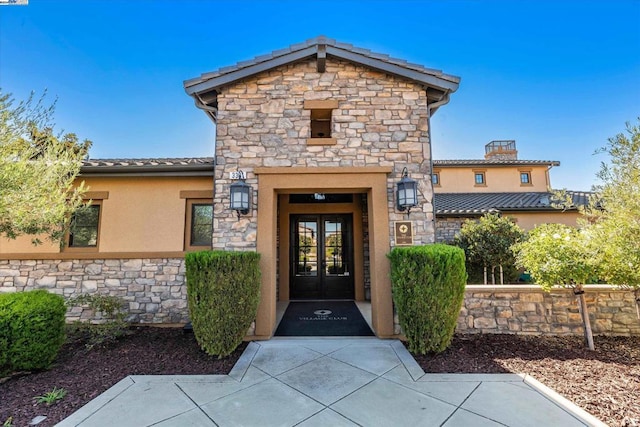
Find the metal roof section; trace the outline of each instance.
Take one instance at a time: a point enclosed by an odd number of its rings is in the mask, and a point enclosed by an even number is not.
[[[485,159],[458,159],[454,160],[433,160],[433,167],[461,167],[476,166],[480,167],[501,166],[560,166],[560,161],[544,160],[518,160],[496,159],[487,160]]]
[[[184,87],[187,94],[194,97],[196,101],[210,108],[215,108],[213,101],[215,94],[221,87],[280,66],[314,57],[316,57],[318,65],[318,72],[324,72],[324,68],[327,57],[332,57],[358,64],[386,73],[402,77],[413,81],[428,89],[432,101],[439,101],[458,89],[460,78],[456,76],[445,74],[441,70],[431,69],[383,54],[373,52],[367,49],[358,48],[346,43],[342,43],[324,36],[320,36],[301,43],[291,45],[287,48],[274,51],[267,55],[263,55],[206,73],[198,77],[184,81]]]
[[[147,176],[213,176],[214,161],[214,157],[203,157],[201,158],[151,158],[129,159],[91,159],[84,161],[80,171],[81,176],[101,177],[106,176],[110,177],[140,175]]]
[[[557,211],[562,209],[554,206],[555,195],[551,192],[512,192],[508,193],[434,193],[434,204],[436,216],[480,216],[486,213],[491,213],[521,211]],[[566,191],[572,199],[574,205],[569,209],[574,211],[580,206],[586,206],[589,202],[589,198],[593,193],[588,192]]]

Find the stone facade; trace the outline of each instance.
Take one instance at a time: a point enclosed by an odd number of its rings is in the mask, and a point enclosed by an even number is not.
[[[174,258],[153,259],[31,260],[0,260],[0,292],[18,292],[44,288],[50,292],[62,295],[67,298],[84,294],[98,293],[121,297],[127,304],[128,320],[135,323],[186,323],[188,319],[187,296],[185,281],[185,270],[184,259]],[[67,321],[92,319],[93,315],[89,309],[77,306],[67,312]]]
[[[450,217],[443,218],[436,218],[435,223],[435,238],[437,243],[452,243],[457,233],[461,230],[462,226],[467,219],[468,218]]]
[[[583,335],[583,326],[576,299],[571,289],[555,289],[548,293],[543,292],[538,286],[532,285],[493,286],[481,285],[467,285],[465,300],[457,324],[456,333],[504,333],[542,335]],[[634,292],[617,289],[608,285],[586,285],[585,294],[593,333],[597,335],[640,335],[640,320],[637,315]]]
[[[406,219],[405,214],[395,211],[395,184],[399,179],[403,167],[407,167],[411,177],[419,183],[421,206],[411,210],[411,218],[414,222],[416,244],[432,243],[434,239],[430,154],[428,135],[427,99],[425,90],[412,82],[350,63],[336,60],[327,61],[325,73],[318,73],[315,59],[283,66],[223,88],[217,96],[218,108],[217,123],[213,247],[240,250],[256,249],[257,211],[257,178],[253,171],[259,167],[321,168],[326,167],[393,167],[393,173],[388,176],[389,235],[392,236],[393,221]],[[321,145],[307,144],[310,133],[311,110],[304,108],[304,102],[314,100],[337,101],[338,107],[332,111],[331,136],[336,144]],[[250,218],[237,219],[229,209],[230,173],[239,170],[245,172],[254,192]]]

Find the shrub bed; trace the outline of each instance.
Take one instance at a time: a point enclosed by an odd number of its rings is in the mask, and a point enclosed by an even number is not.
[[[451,342],[463,300],[467,276],[465,268],[465,255],[462,249],[442,244],[399,248],[394,248],[390,254],[393,298],[403,332],[406,336],[409,349],[413,352],[420,354],[431,352],[439,353],[445,350]]]
[[[0,295],[0,372],[47,369],[55,359],[65,339],[65,318],[66,308],[63,297],[41,290]]]
[[[189,312],[195,337],[201,347],[207,354],[224,357],[232,353],[242,341],[256,315],[259,298],[260,281],[259,254],[255,252],[203,251],[186,254],[185,258]]]

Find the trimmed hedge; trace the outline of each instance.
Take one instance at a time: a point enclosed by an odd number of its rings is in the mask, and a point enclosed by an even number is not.
[[[443,244],[399,248],[394,248],[388,256],[391,262],[391,274],[393,298],[402,329],[407,339],[409,350],[415,353],[424,354],[431,352],[439,353],[445,350],[451,342],[463,301],[467,275],[465,268],[465,257],[463,249]]]
[[[65,339],[65,322],[66,306],[62,296],[51,294],[43,290],[24,292],[0,295],[0,371],[5,372],[28,370],[47,369],[55,359]]]
[[[216,355],[221,358],[229,355],[238,347],[255,318],[259,301],[260,279],[259,254],[255,252],[203,251],[185,254],[187,284],[188,306],[195,337],[201,348],[209,355]]]

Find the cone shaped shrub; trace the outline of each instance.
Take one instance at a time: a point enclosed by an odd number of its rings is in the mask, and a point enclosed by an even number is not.
[[[25,371],[44,369],[48,368],[55,359],[65,339],[65,333],[64,329],[66,309],[63,297],[48,293],[45,289],[4,295],[0,295],[0,354],[0,371]]]
[[[465,255],[462,249],[442,244],[395,248],[390,253],[393,299],[402,329],[407,339],[409,350],[418,354],[425,354],[429,352],[439,353],[445,350],[451,342],[463,301],[467,276],[465,268]]]
[[[256,316],[259,301],[260,275],[259,263],[260,255],[255,252],[203,251],[186,254],[185,259],[187,273],[187,288],[189,312],[195,337],[200,347],[209,355],[216,355],[221,358],[229,355],[238,347]]]

